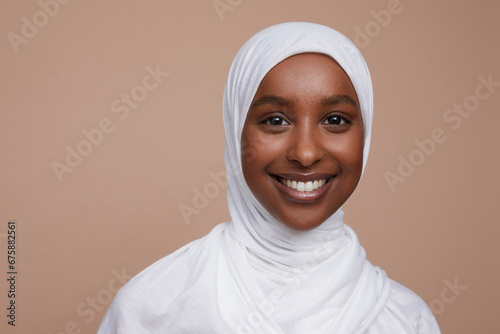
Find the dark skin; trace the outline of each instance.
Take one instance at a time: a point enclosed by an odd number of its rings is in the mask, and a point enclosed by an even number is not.
[[[293,56],[284,60],[269,71],[262,81],[251,104],[242,134],[242,164],[244,177],[251,191],[267,211],[280,222],[293,229],[303,231],[313,229],[321,224],[344,204],[357,186],[362,172],[364,139],[362,118],[356,93],[348,76],[334,60],[326,55],[314,53],[306,53]]]

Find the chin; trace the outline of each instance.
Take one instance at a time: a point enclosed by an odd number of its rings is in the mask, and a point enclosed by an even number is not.
[[[311,215],[306,215],[308,219],[299,219],[300,215],[296,215],[292,217],[286,217],[281,218],[279,217],[275,217],[279,222],[293,230],[300,231],[308,231],[313,229],[321,225],[328,217],[324,219],[312,219]]]
[[[322,224],[306,224],[302,225],[296,225],[290,226],[292,225],[286,225],[290,228],[297,231],[304,232],[312,230],[317,227],[321,225]]]

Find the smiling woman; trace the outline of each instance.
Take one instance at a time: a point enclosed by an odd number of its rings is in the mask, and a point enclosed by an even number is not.
[[[356,188],[364,168],[369,151],[373,104],[371,79],[363,58],[357,48],[344,36],[330,28],[310,23],[285,23],[268,28],[255,35],[241,48],[232,64],[224,94],[225,162],[228,173],[228,200],[231,222],[219,224],[206,236],[187,245],[144,270],[119,291],[104,318],[98,333],[301,333],[435,334],[440,332],[434,317],[425,303],[411,291],[388,278],[383,270],[370,264],[353,230],[344,224],[342,206]]]

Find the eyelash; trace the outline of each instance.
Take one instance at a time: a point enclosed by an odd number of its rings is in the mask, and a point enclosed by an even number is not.
[[[343,122],[343,124],[328,124],[326,125],[339,126],[343,126],[351,124],[351,121],[345,117],[338,115],[329,115],[325,120],[323,123],[323,124],[327,122],[328,120],[332,118],[336,118],[340,119],[341,122]]]
[[[290,123],[284,119],[285,118],[279,115],[271,115],[262,121],[261,124],[264,124],[273,127],[280,127],[284,125],[289,125]],[[273,119],[279,119],[287,123],[287,124],[274,125],[269,122]]]
[[[280,128],[283,126],[290,125],[290,121],[289,123],[285,118],[280,115],[271,115],[260,122],[260,124],[275,128]],[[330,115],[321,123],[330,126],[337,127],[341,126],[345,126],[348,125],[352,123],[349,119],[343,116],[337,115]],[[269,122],[273,119],[280,119],[281,121],[287,123],[285,124],[274,125]],[[340,120],[341,124],[331,124],[327,122],[332,118],[336,118]]]

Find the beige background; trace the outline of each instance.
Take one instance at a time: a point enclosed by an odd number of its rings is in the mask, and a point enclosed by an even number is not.
[[[115,288],[122,285],[114,279],[119,271],[131,276],[188,242],[206,234],[217,223],[228,220],[225,188],[211,188],[214,195],[186,222],[179,210],[180,205],[192,206],[196,191],[203,192],[212,181],[210,173],[223,171],[222,94],[229,66],[237,50],[251,35],[270,25],[287,21],[310,21],[334,27],[358,43],[372,72],[376,100],[373,145],[365,176],[346,207],[346,220],[358,234],[371,262],[384,268],[390,276],[418,293],[434,310],[443,333],[499,333],[499,234],[498,201],[500,159],[498,154],[500,87],[494,89],[455,130],[442,117],[455,104],[471,103],[480,76],[500,82],[498,1],[457,1],[401,0],[385,26],[378,24],[373,14],[388,9],[395,0],[363,1],[219,0],[230,8],[219,17],[212,0],[168,1],[72,1],[61,5],[45,23],[40,4],[33,0],[20,2],[2,1],[0,5],[1,36],[0,45],[1,72],[0,91],[0,259],[1,277],[6,276],[7,223],[10,218],[18,222],[17,327],[6,326],[7,281],[0,280],[0,331],[11,333],[95,333]],[[67,145],[74,149],[86,138],[81,131],[97,128],[103,119],[109,119],[114,129],[70,172],[63,174],[60,183],[52,166],[55,161],[65,165]],[[447,138],[392,191],[384,176],[386,172],[398,173],[399,156],[418,158],[416,140],[429,139],[434,128],[441,128]],[[169,75],[123,120],[110,105],[123,94],[140,93],[147,66],[158,66]],[[9,40],[9,32],[23,38],[23,16],[33,23],[33,15],[41,27],[16,47]],[[463,287],[456,294],[446,288],[455,281]],[[356,32],[366,29],[372,36],[362,40]]]

